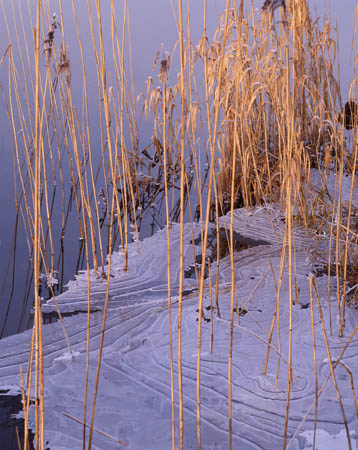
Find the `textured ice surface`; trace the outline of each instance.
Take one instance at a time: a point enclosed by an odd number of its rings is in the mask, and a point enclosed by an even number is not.
[[[113,254],[112,259],[109,309],[115,309],[119,305],[139,303],[150,299],[157,300],[167,298],[167,251],[166,229],[163,229],[150,238],[145,239],[140,245],[140,254],[136,243],[130,244],[128,253],[129,265],[127,272],[123,272],[124,255],[121,251]],[[88,296],[87,292],[88,278],[87,271],[76,276],[76,279],[68,284],[68,290],[56,299],[61,312],[88,311]],[[171,288],[174,295],[178,293],[179,281],[179,269],[178,265],[179,257],[179,226],[175,223],[171,232],[171,258],[173,262],[171,270]],[[96,276],[92,270],[90,276],[91,285],[90,296],[92,310],[102,309],[104,301],[103,294],[106,287],[106,281],[100,276]],[[186,241],[184,248],[184,266],[193,263],[193,247],[190,243],[192,236],[191,225],[186,223],[185,228]],[[56,312],[55,301],[51,299],[42,307],[45,313]],[[192,279],[184,279],[184,289],[189,290],[197,285]],[[194,224],[194,230],[197,236],[200,229],[198,225]],[[201,250],[197,248],[197,254]],[[104,270],[107,274],[107,266]]]
[[[115,254],[112,272],[110,300],[94,426],[99,430],[128,444],[128,448],[142,450],[166,450],[171,447],[170,369],[168,327],[166,234],[164,230],[145,240],[138,256],[135,243],[130,248],[129,271],[122,272],[123,255]],[[268,211],[262,208],[249,212],[241,210],[235,212],[235,229],[243,235],[263,238],[271,244],[254,247],[235,254],[236,300],[237,306],[247,310],[247,314],[235,318],[232,377],[233,449],[282,449],[286,405],[289,307],[287,267],[284,269],[279,308],[281,358],[278,382],[276,387],[278,332],[275,326],[267,373],[263,375],[267,339],[275,309],[276,295],[270,264],[271,260],[277,281],[279,275],[282,222],[276,213],[274,233]],[[70,358],[60,322],[44,326],[45,402],[45,433],[51,449],[82,449],[82,426],[64,414],[83,420],[86,356],[87,314],[80,314],[63,319],[75,354]],[[221,318],[214,312],[214,342],[212,355],[210,351],[211,322],[203,321],[201,361],[201,428],[203,449],[228,449],[228,370],[231,274],[230,260],[227,256],[221,262],[219,273],[219,301]],[[293,305],[293,379],[288,429],[290,440],[314,400],[314,371],[309,296],[308,278],[312,268],[309,253],[311,239],[305,232],[297,231],[296,261],[300,303]],[[196,449],[196,380],[198,295],[196,291],[184,297],[182,312],[182,349],[184,412],[184,450]],[[11,386],[13,390],[20,387],[20,366],[26,374],[32,330],[0,340],[0,386]],[[330,379],[318,403],[318,442],[329,442],[332,436],[339,438],[339,450],[347,448],[343,421],[334,387]],[[91,302],[98,311],[90,315],[90,344],[87,423],[90,417],[103,313],[105,282],[92,276]],[[174,351],[176,434],[178,438],[178,388],[177,343],[179,264],[179,227],[174,225],[171,232],[172,274],[172,311]],[[69,285],[69,291],[57,299],[62,311],[87,310],[87,277],[85,273]],[[352,443],[356,446],[356,416],[348,371],[340,364],[335,372],[351,433]],[[344,337],[338,337],[335,304],[332,300],[333,335],[328,337],[332,359],[337,358],[358,320],[356,311],[348,309]],[[315,304],[314,325],[317,347],[318,385],[322,385],[330,371],[318,310]],[[314,415],[314,408],[290,445],[292,449],[308,448]],[[358,370],[358,339],[355,335],[342,360],[354,375]],[[194,263],[193,249],[198,255],[201,248],[191,246],[192,230],[188,224],[185,228],[185,265]],[[325,322],[328,327],[327,277],[316,278],[323,306]],[[95,431],[93,449],[125,448]],[[185,290],[195,290],[197,281],[189,278]],[[209,306],[209,287],[206,281],[204,308]],[[201,231],[197,224],[193,231],[196,238]],[[210,318],[210,310],[204,309],[206,319]],[[34,427],[34,409],[30,423]],[[320,450],[334,447],[321,445]],[[229,215],[221,221],[228,224]],[[215,280],[215,264],[211,280]],[[50,301],[44,308],[53,308]]]
[[[332,435],[323,430],[318,429],[316,433],[315,448],[319,450],[321,449],[328,450],[342,450],[348,448],[347,443],[347,438],[345,429],[343,429],[336,435]],[[302,433],[301,438],[304,438],[300,447],[300,449],[304,450],[313,449],[313,438],[314,432],[310,430]],[[352,440],[352,450],[356,450],[358,448],[356,442],[356,432],[352,432],[350,433]]]

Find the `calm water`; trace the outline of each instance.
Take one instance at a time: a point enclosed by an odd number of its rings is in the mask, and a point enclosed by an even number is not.
[[[31,265],[29,265],[29,247],[21,217],[18,223],[17,233],[15,235],[15,210],[13,180],[13,144],[4,101],[0,96],[0,136],[1,154],[0,177],[0,208],[1,212],[0,229],[0,331],[5,336],[17,332],[24,299],[29,298],[25,316],[21,326],[22,330],[27,326],[32,298],[31,281]],[[145,90],[145,79],[151,75],[156,81],[156,74],[152,70],[153,63],[157,50],[163,45],[165,49],[171,51],[177,39],[177,32],[170,0],[130,0],[129,4],[134,77],[134,89],[137,95]],[[329,13],[333,20],[338,22],[342,97],[344,102],[348,95],[348,87],[353,78],[353,57],[351,51],[351,44],[353,32],[353,20],[355,1],[351,0],[333,1]],[[70,52],[72,78],[71,83],[75,102],[81,108],[82,79],[78,45],[74,24],[71,2],[67,0],[63,4],[65,38]],[[97,80],[92,45],[90,37],[86,2],[82,0],[76,2],[86,58],[89,91],[97,92]],[[79,249],[77,217],[74,212],[70,217],[65,239],[65,251],[62,277],[65,282],[74,276]],[[192,42],[197,43],[202,33],[202,0],[191,0],[191,18]],[[226,4],[226,0],[210,0],[209,4],[208,19],[208,35],[212,36],[217,25],[218,19]],[[92,146],[100,148],[100,136],[96,127],[97,121],[98,101],[96,96],[90,97],[89,102]],[[144,148],[151,143],[152,123],[140,120],[140,148]],[[103,1],[103,11],[106,46],[111,49],[110,21],[110,2]],[[0,22],[0,58],[7,47],[9,40],[4,21],[4,17],[1,13]],[[6,59],[0,69],[0,80],[7,96],[7,84],[8,68]],[[11,32],[16,46],[13,26],[10,0],[4,0],[5,13],[10,19]],[[31,49],[31,30],[26,7],[23,12],[28,34],[27,38]],[[311,6],[317,5],[317,11],[327,11],[328,2],[322,1],[309,2]],[[59,7],[57,1],[49,1],[50,12],[56,12],[59,18]],[[173,81],[176,77],[178,63],[174,60],[170,75]],[[121,17],[122,2],[116,2],[118,6],[118,17]],[[15,5],[15,20],[19,20],[18,5]],[[143,235],[148,234],[151,227],[143,228]],[[14,240],[16,235],[16,252],[13,252]],[[55,46],[59,44],[59,33],[55,40]],[[59,223],[55,224],[55,230],[59,231]],[[262,2],[256,1],[255,6],[259,7]],[[59,214],[55,212],[55,221]],[[6,327],[2,326],[6,318]],[[246,0],[246,7],[251,3]],[[28,3],[21,1],[21,5]]]

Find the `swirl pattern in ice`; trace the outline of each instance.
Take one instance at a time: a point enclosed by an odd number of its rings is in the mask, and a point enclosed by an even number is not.
[[[128,444],[128,448],[142,450],[159,450],[171,448],[170,370],[166,274],[166,235],[163,231],[143,242],[140,255],[136,255],[136,245],[132,246],[129,272],[121,271],[122,255],[115,256],[109,310],[94,427]],[[270,242],[235,254],[235,277],[236,281],[232,370],[232,437],[234,449],[282,449],[287,395],[289,336],[289,289],[287,263],[284,269],[279,306],[280,342],[275,324],[267,372],[263,374],[268,337],[276,306],[276,293],[270,261],[278,281],[281,255],[268,215],[262,210],[256,210],[251,215],[244,211],[235,212],[235,227],[238,232]],[[85,366],[86,360],[86,313],[63,319],[75,354],[67,358],[67,347],[60,323],[44,326],[45,402],[46,426],[45,433],[51,449],[82,449],[82,426],[68,417],[83,419]],[[201,432],[203,449],[227,449],[229,440],[228,399],[228,371],[231,309],[231,276],[230,257],[221,260],[219,271],[219,304],[221,317],[213,310],[214,322],[208,321],[211,317],[209,283],[206,279],[201,347]],[[292,308],[292,380],[288,428],[288,442],[314,401],[315,387],[309,285],[311,262],[307,255],[309,244],[307,235],[296,233],[296,283],[299,296]],[[194,291],[183,298],[182,313],[182,349],[184,428],[184,449],[196,449],[196,391],[198,295],[196,281],[189,279],[187,289]],[[20,385],[19,366],[26,370],[32,330],[0,341],[0,384],[16,390]],[[342,360],[335,372],[350,431],[356,426],[355,408],[348,369],[354,374],[358,371],[358,340],[355,335]],[[318,402],[318,422],[319,436],[345,436],[342,416],[331,378]],[[342,350],[357,321],[357,311],[348,310],[344,338],[338,337],[335,303],[332,298],[333,336],[328,333],[327,278],[321,276],[316,282],[322,303],[331,355],[334,360]],[[176,442],[178,446],[178,304],[179,266],[172,263],[172,326],[174,346],[174,388],[176,423]],[[91,314],[90,335],[89,384],[87,421],[90,417],[103,310]],[[86,277],[70,284],[69,291],[57,299],[62,311],[87,309]],[[330,370],[317,305],[314,304],[314,327],[316,340],[318,387],[322,386]],[[293,449],[309,449],[314,414],[312,409],[298,436],[290,444]],[[95,432],[93,449],[114,449],[123,447],[107,437]],[[94,281],[93,304],[100,310],[103,305],[105,282]],[[192,234],[190,227],[185,227],[185,264],[193,264]],[[171,240],[173,261],[178,261],[179,241],[179,227],[173,225]],[[213,324],[213,352],[210,353],[211,328]],[[352,442],[356,446],[356,434],[351,433]],[[32,408],[32,427],[34,427],[34,412]],[[227,217],[222,219],[223,225],[229,221]],[[193,232],[198,235],[200,228],[196,227]],[[213,286],[213,301],[215,306],[215,291]],[[278,371],[278,352],[281,357]],[[211,279],[215,279],[214,265]]]

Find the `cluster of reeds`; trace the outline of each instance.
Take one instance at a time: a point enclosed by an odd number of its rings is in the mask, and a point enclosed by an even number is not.
[[[153,88],[147,95],[144,105],[145,112],[151,107],[156,120],[155,139],[165,149],[180,148],[182,164],[185,154],[190,161],[186,173],[194,168],[196,176],[193,184],[197,195],[199,216],[203,221],[203,261],[206,257],[208,232],[207,224],[212,217],[229,211],[238,206],[250,207],[256,205],[279,204],[286,217],[286,235],[282,256],[287,262],[289,273],[290,308],[287,407],[284,435],[286,441],[290,399],[292,354],[292,306],[299,295],[295,282],[295,248],[292,231],[296,223],[312,230],[312,254],[321,236],[330,236],[328,255],[319,255],[329,274],[333,270],[337,277],[336,293],[339,313],[339,335],[343,333],[345,317],[346,294],[358,289],[353,265],[356,260],[356,233],[350,229],[353,209],[352,197],[355,180],[357,147],[355,129],[348,116],[354,116],[354,107],[347,113],[347,104],[343,111],[338,80],[337,45],[332,26],[328,20],[323,23],[312,19],[307,2],[303,1],[265,2],[259,15],[253,10],[247,14],[244,10],[244,1],[239,5],[228,2],[217,31],[211,41],[206,34],[206,2],[204,2],[204,33],[197,47],[190,42],[190,26],[185,31],[180,27],[181,70],[177,83],[169,89],[161,75],[162,86]],[[198,446],[200,447],[200,352],[201,324],[199,320],[198,332],[197,389]],[[345,205],[341,202],[343,174],[351,174],[350,200]],[[337,190],[333,198],[325,185],[331,173],[336,175]],[[205,271],[204,263],[199,279],[199,318],[202,314],[203,282]],[[202,180],[202,156],[205,152],[210,163],[205,185]],[[311,168],[317,169],[320,175],[320,185],[311,190]],[[234,250],[233,228],[232,223],[227,238],[232,259]],[[347,141],[343,125],[353,131],[353,139]],[[234,308],[235,279],[233,269],[232,284],[232,312]],[[204,79],[205,93],[197,92],[200,79]],[[230,376],[231,346],[229,358],[229,401],[230,397]],[[181,114],[171,106],[182,105]],[[161,67],[169,67],[165,60]],[[178,439],[182,446],[182,432]],[[327,293],[330,298],[330,280]],[[167,145],[168,133],[172,137]],[[180,321],[178,339],[180,345]],[[181,165],[181,176],[185,178]],[[232,314],[231,332],[234,318]]]
[[[88,271],[92,267],[106,285],[103,322],[91,418],[87,417],[87,392],[89,360],[91,282],[88,276],[88,319],[86,383],[83,422],[83,446],[91,447],[94,417],[108,305],[112,252],[118,242],[125,255],[124,271],[128,266],[127,248],[132,227],[138,241],[138,227],[146,213],[155,216],[162,213],[167,227],[168,253],[168,280],[170,275],[170,223],[180,221],[182,246],[184,221],[200,218],[202,226],[202,265],[197,274],[199,293],[199,318],[203,317],[204,280],[208,272],[211,285],[210,264],[204,265],[208,255],[209,222],[236,207],[278,203],[286,216],[286,231],[281,260],[287,260],[290,277],[290,321],[288,339],[292,343],[292,312],[295,268],[293,230],[296,221],[317,233],[325,231],[331,236],[334,247],[326,264],[335,268],[341,335],[344,328],[346,292],[357,287],[356,273],[353,269],[357,256],[353,245],[357,234],[352,222],[353,206],[352,199],[357,152],[356,133],[353,131],[353,152],[347,142],[337,115],[342,108],[339,85],[335,77],[337,50],[330,23],[313,20],[305,0],[265,3],[261,12],[245,10],[243,2],[228,1],[215,36],[209,37],[206,30],[207,0],[203,4],[203,34],[197,46],[191,42],[189,5],[185,22],[182,0],[178,0],[179,62],[180,71],[176,83],[169,85],[168,74],[175,58],[160,50],[156,58],[159,86],[149,77],[145,94],[140,97],[141,109],[153,123],[153,146],[140,151],[135,96],[125,53],[132,54],[127,0],[119,17],[114,0],[106,4],[111,16],[112,49],[104,49],[101,1],[88,2],[88,13],[97,78],[98,124],[93,132],[89,113],[88,70],[77,20],[77,5],[71,2],[81,56],[82,108],[78,106],[72,87],[71,59],[66,45],[62,1],[58,18],[38,0],[34,40],[34,60],[31,46],[22,47],[19,33],[27,34],[21,19],[22,31],[17,28],[18,21],[14,19],[15,37],[9,32],[9,81],[7,102],[14,143],[14,156],[16,168],[15,197],[18,214],[23,220],[32,249],[35,308],[33,344],[24,392],[25,429],[27,426],[33,368],[36,378],[37,448],[44,448],[43,376],[41,295],[44,273],[51,296],[55,296],[58,276],[63,259],[62,251],[71,208],[76,211],[80,242],[79,260]],[[173,448],[183,448],[183,411],[181,327],[183,275],[180,280],[177,338],[179,355],[173,355],[170,282],[168,292]],[[235,302],[234,233],[231,213],[231,227],[226,233],[232,269],[229,368],[229,429],[231,437],[231,372]],[[326,179],[333,170],[341,187],[344,172],[352,174],[351,199],[346,206],[339,197],[334,202],[325,188]],[[198,320],[197,394],[197,443],[201,447],[200,385],[201,324]],[[179,442],[175,443],[174,386],[173,360],[178,361],[179,409]],[[285,433],[285,446],[290,401],[292,350],[290,345]],[[321,176],[321,188],[309,191],[311,167],[317,168]],[[220,264],[222,237],[217,224],[216,266]],[[182,275],[184,270],[182,257],[179,262]],[[219,311],[216,279],[216,304]],[[87,422],[90,426],[89,437],[86,430]]]
[[[74,22],[80,50],[82,73],[82,110],[77,106],[71,83],[72,76],[70,55],[66,44],[62,5],[59,1],[60,17],[50,14],[48,4],[37,0],[33,40],[32,47],[24,23],[25,10],[19,2],[18,9],[12,4],[12,17],[8,17],[4,9],[10,44],[7,52],[9,67],[8,92],[4,92],[14,144],[14,161],[16,169],[15,190],[16,212],[23,221],[29,244],[34,286],[34,331],[27,378],[23,383],[25,422],[25,448],[28,448],[27,431],[30,397],[36,398],[36,448],[44,448],[43,370],[41,305],[48,289],[50,297],[56,297],[64,262],[64,251],[67,228],[71,228],[71,209],[77,214],[77,233],[79,241],[79,252],[77,270],[82,266],[89,271],[92,266],[99,277],[103,277],[109,284],[110,256],[107,274],[104,270],[106,254],[111,255],[118,234],[121,246],[126,255],[129,235],[129,219],[133,222],[136,234],[137,211],[133,209],[143,194],[137,172],[142,163],[137,154],[137,130],[134,104],[128,95],[129,81],[125,78],[124,61],[127,9],[125,3],[123,14],[123,32],[117,31],[114,1],[110,5],[113,30],[113,60],[115,87],[108,87],[101,20],[100,2],[95,2],[95,12],[87,3],[92,35],[94,56],[97,66],[99,118],[97,130],[91,132],[89,118],[87,72],[82,41],[78,28],[76,5],[72,2]],[[124,138],[124,126],[129,128],[129,145]],[[32,12],[29,5],[27,20],[32,20]],[[90,279],[88,279],[88,301],[90,301]],[[101,146],[93,150],[94,140]],[[30,390],[34,378],[35,392]],[[63,327],[70,351],[71,346]],[[88,440],[92,440],[93,426]],[[25,44],[21,44],[21,33]]]

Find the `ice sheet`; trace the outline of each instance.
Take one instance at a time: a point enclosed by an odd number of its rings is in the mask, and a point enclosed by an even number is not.
[[[137,256],[135,243],[130,248],[130,267],[127,273],[122,271],[123,255],[115,255],[112,273],[110,309],[108,317],[94,426],[113,438],[94,432],[94,449],[124,449],[114,438],[129,444],[127,448],[142,450],[166,450],[171,447],[170,371],[166,277],[166,236],[165,230],[145,240]],[[280,346],[281,358],[277,389],[275,387],[278,341],[276,327],[274,332],[267,373],[263,374],[268,335],[275,309],[276,297],[270,261],[278,280],[280,261],[280,248],[273,233],[269,214],[263,208],[250,211],[235,211],[236,229],[244,233],[260,229],[270,244],[253,247],[235,254],[235,269],[237,306],[247,310],[247,314],[235,318],[232,373],[233,449],[282,449],[286,406],[289,302],[287,266],[284,271],[280,301]],[[45,401],[45,435],[51,449],[82,449],[82,426],[70,417],[83,421],[86,350],[86,313],[63,319],[74,351],[70,358],[60,322],[44,326]],[[201,428],[203,449],[228,449],[228,357],[229,353],[231,272],[230,257],[221,260],[219,272],[219,302],[221,318],[214,312],[214,353],[210,353],[211,322],[203,321],[201,357]],[[311,237],[298,229],[296,259],[299,300],[293,307],[293,378],[288,429],[289,440],[293,435],[315,399],[313,353],[309,301],[309,280],[313,262],[307,257]],[[198,292],[184,296],[182,314],[182,350],[184,410],[184,449],[196,449],[196,383]],[[11,386],[13,391],[20,388],[20,365],[26,374],[32,330],[0,340],[0,386]],[[333,384],[331,379],[318,403],[318,442],[325,443],[339,436],[340,450],[347,448],[343,421]],[[103,310],[90,314],[90,347],[87,422],[90,418]],[[171,276],[174,293],[172,298],[176,440],[178,446],[178,384],[177,343],[179,266],[173,263]],[[357,442],[355,409],[348,371],[340,364],[335,371],[354,446]],[[333,360],[339,355],[358,320],[357,311],[348,309],[344,336],[339,338],[336,320],[337,310],[332,297],[333,336],[327,336]],[[78,310],[87,299],[85,274],[69,285],[69,292],[58,298],[61,310]],[[330,371],[318,310],[315,304],[314,325],[317,347],[318,385],[322,385]],[[291,445],[292,449],[307,449],[309,445],[314,416],[312,411]],[[358,339],[355,335],[342,360],[354,375],[358,370]],[[325,323],[328,327],[327,277],[321,276],[315,280],[323,306]],[[185,229],[185,264],[193,264],[192,232],[188,224]],[[103,305],[105,282],[96,280],[93,287],[94,303],[99,310]],[[173,260],[178,260],[179,242],[179,226],[173,225],[171,240]],[[205,319],[210,319],[208,281],[206,281],[204,304]],[[196,280],[186,280],[190,289],[196,289]],[[34,427],[34,406],[31,410],[31,426]],[[194,229],[195,237],[200,233],[200,226]],[[215,280],[215,264],[211,278]],[[228,223],[229,215],[221,221]],[[281,232],[277,224],[276,235]]]

